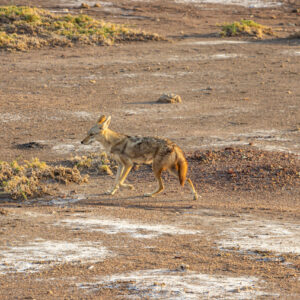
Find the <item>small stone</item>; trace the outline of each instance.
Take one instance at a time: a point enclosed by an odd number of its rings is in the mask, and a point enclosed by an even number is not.
[[[182,264],[181,266],[180,264],[179,270],[184,271],[191,269],[190,268],[190,266],[186,264]]]
[[[100,3],[96,3],[95,2],[94,7],[101,7],[101,4]]]
[[[86,3],[81,3],[80,8],[88,9],[91,7]]]
[[[168,93],[170,94],[164,94],[161,96],[160,97],[157,101],[157,103],[172,103],[170,104],[177,103],[181,103],[182,101],[180,96],[172,93]]]
[[[231,168],[227,170],[227,173],[230,174],[234,174],[234,170]]]

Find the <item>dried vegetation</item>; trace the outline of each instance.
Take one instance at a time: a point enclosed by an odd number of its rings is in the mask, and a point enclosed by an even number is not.
[[[92,153],[86,156],[76,156],[65,162],[66,164],[79,169],[82,173],[86,173],[90,175],[94,175],[105,174],[112,176],[113,174],[112,169],[118,168],[117,167],[113,162],[109,160],[107,154],[103,152],[103,153],[98,154],[96,153]]]
[[[85,44],[94,44],[98,45],[111,44],[115,42],[131,41],[158,40],[162,38],[155,34],[148,34],[144,32],[133,30],[121,25],[103,22],[86,15],[64,15],[54,14],[47,10],[22,6],[18,7],[14,6],[2,6],[0,9],[0,49],[13,50],[20,50],[25,51],[29,49],[35,49],[47,46],[71,46],[76,43]]]
[[[87,156],[77,156],[73,157],[69,160],[62,162],[58,165],[52,166],[40,161],[37,157],[29,161],[26,160],[21,163],[14,161],[10,163],[8,162],[0,161],[0,191],[10,194],[13,199],[21,198],[26,199],[29,197],[34,197],[41,196],[45,194],[51,194],[54,189],[56,184],[64,184],[73,183],[80,184],[88,182],[89,175],[95,175],[104,174],[113,175],[112,168],[116,167],[107,157],[105,153],[99,154],[90,154]]]
[[[273,36],[274,34],[273,30],[270,27],[264,26],[255,22],[252,20],[242,20],[239,22],[237,21],[229,24],[225,24],[221,25],[222,29],[221,32],[221,36],[225,37],[238,36],[245,36],[254,37],[258,39],[262,39],[266,36]]]
[[[35,158],[30,161],[25,161],[19,164],[16,160],[10,163],[2,161],[0,163],[0,188],[5,192],[10,194],[13,199],[21,198],[26,199],[29,197],[33,197],[40,196],[44,194],[51,194],[51,185],[58,183],[67,184],[73,182],[79,184],[84,183],[88,181],[88,176],[81,176],[80,172],[76,167],[70,168],[64,167],[60,165],[58,166],[49,166],[45,162],[41,162],[38,158]]]

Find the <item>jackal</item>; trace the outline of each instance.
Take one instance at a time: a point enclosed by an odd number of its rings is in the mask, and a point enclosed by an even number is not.
[[[144,196],[150,197],[162,192],[164,188],[161,174],[164,170],[168,170],[173,175],[178,176],[180,183],[183,187],[186,179],[189,184],[194,197],[194,201],[198,199],[198,195],[190,178],[186,178],[188,164],[182,150],[173,142],[165,138],[153,137],[129,136],[113,131],[108,128],[111,120],[111,116],[107,117],[103,114],[94,126],[89,130],[86,138],[82,140],[81,144],[88,144],[95,140],[99,141],[105,149],[106,152],[117,162],[118,166],[115,183],[112,189],[107,192],[109,194],[114,195],[119,188],[122,187],[133,189],[132,185],[123,183],[135,163],[145,163],[147,164],[152,163],[153,172],[158,182],[158,188],[151,193],[144,194]]]

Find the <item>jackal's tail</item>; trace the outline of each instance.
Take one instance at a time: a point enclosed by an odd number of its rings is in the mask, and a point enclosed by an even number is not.
[[[188,168],[188,164],[184,155],[181,150],[175,152],[177,152],[177,167],[179,179],[181,186],[185,186],[184,185],[186,179],[186,176]]]

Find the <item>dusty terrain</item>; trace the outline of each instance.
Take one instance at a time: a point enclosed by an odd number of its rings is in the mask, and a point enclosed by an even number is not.
[[[0,199],[0,299],[177,299],[238,299],[269,298],[299,299],[300,235],[299,173],[300,137],[299,86],[300,64],[300,39],[287,39],[300,27],[297,2],[287,1],[282,5],[265,9],[213,4],[184,4],[173,1],[111,1],[83,12],[108,21],[126,24],[165,36],[169,41],[123,44],[106,47],[81,47],[46,49],[24,53],[0,52],[0,141],[0,160],[10,160],[37,157],[50,163],[64,162],[72,155],[101,151],[101,145],[82,146],[80,142],[99,115],[104,113],[112,116],[111,128],[128,134],[157,135],[170,138],[183,148],[188,157],[191,175],[201,198],[194,202],[187,187],[181,188],[175,179],[165,175],[166,190],[156,198],[150,199],[140,196],[154,188],[155,182],[149,166],[143,166],[129,174],[128,181],[136,187],[134,191],[123,190],[114,196],[104,195],[115,179],[106,175],[91,175],[88,184],[60,186],[56,196],[20,201],[4,198]],[[221,38],[216,34],[220,29],[216,24],[234,21],[249,17],[262,24],[272,26],[279,37],[261,41],[243,38]],[[61,12],[66,10],[78,12],[79,1],[9,1],[1,0],[0,4],[30,4]],[[165,92],[179,94],[182,98],[182,104],[155,104],[156,100]],[[33,149],[23,145],[33,142]]]

